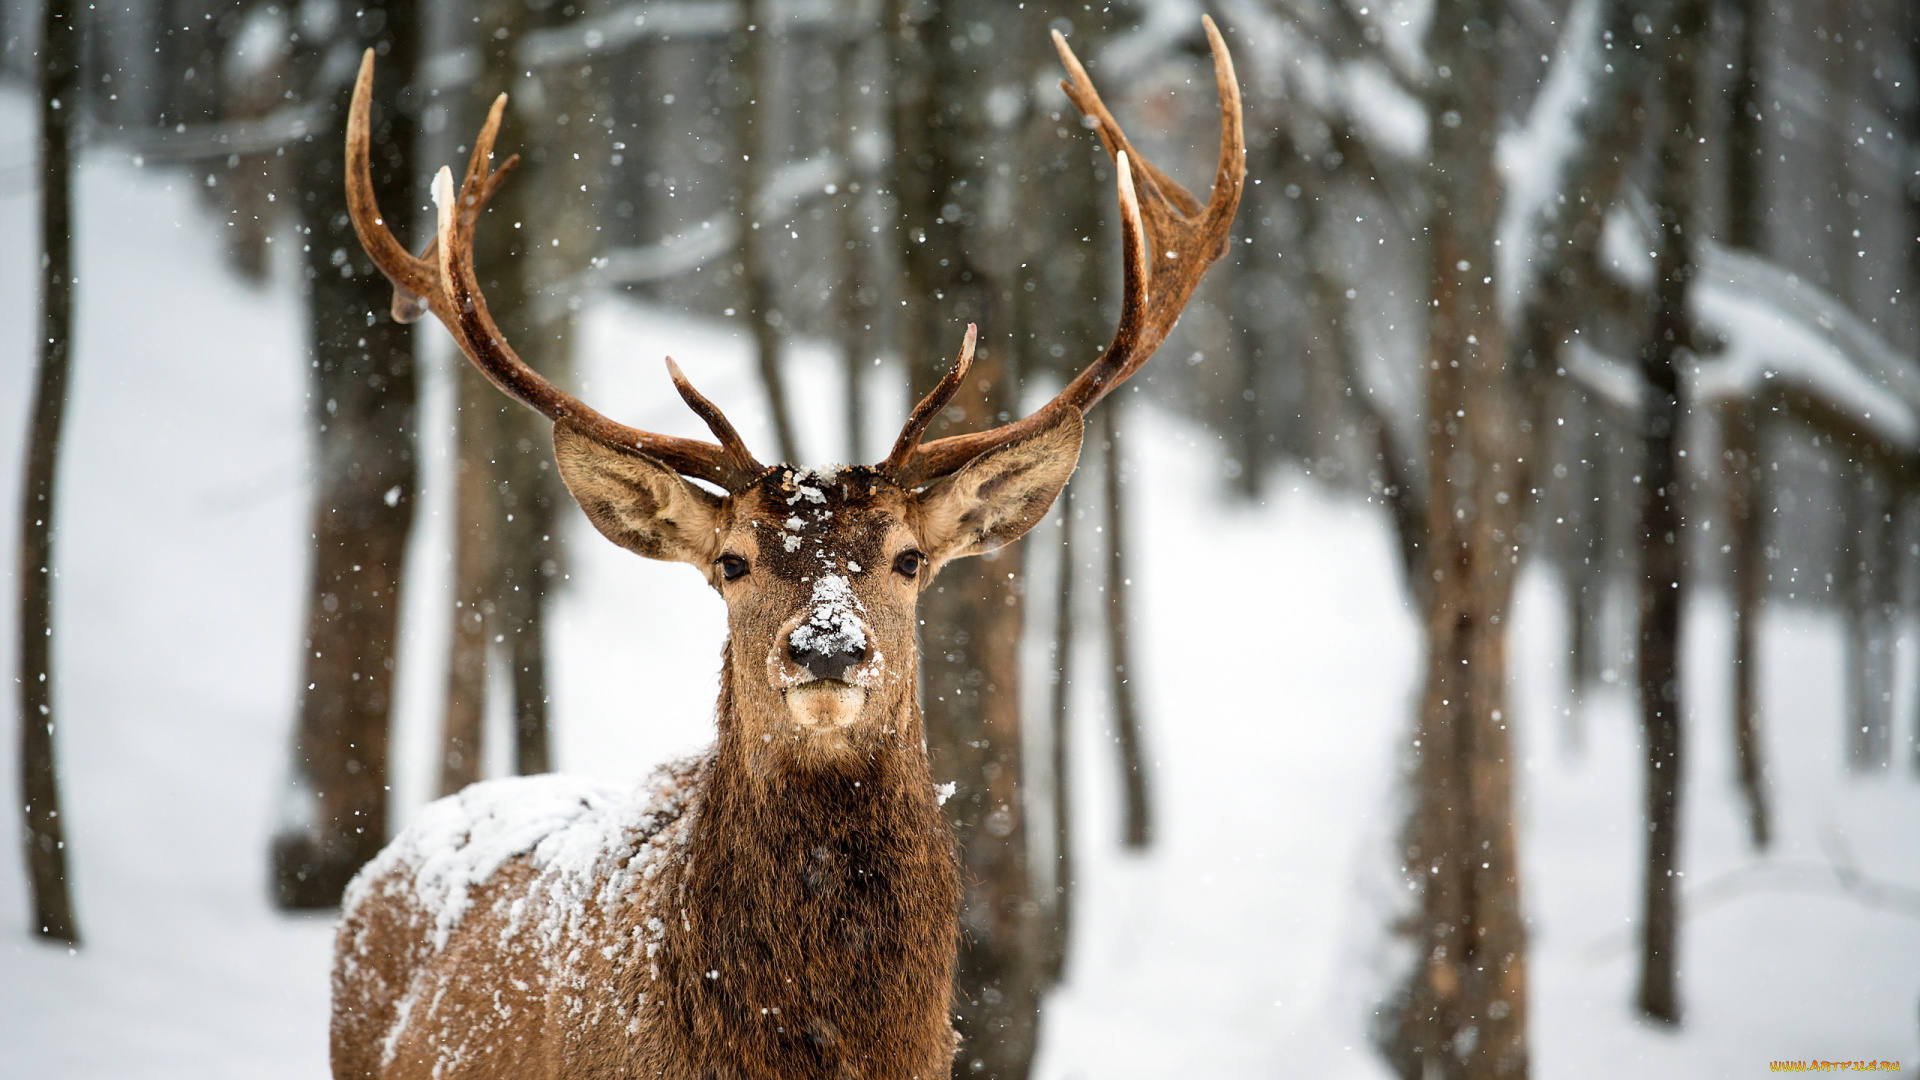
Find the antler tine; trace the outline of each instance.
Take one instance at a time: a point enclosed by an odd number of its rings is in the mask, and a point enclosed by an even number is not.
[[[1146,329],[1153,296],[1146,230],[1134,180],[1131,155],[1123,150],[1115,157],[1123,252],[1123,293],[1120,317],[1114,337],[1101,359],[1075,379],[1060,396],[1064,404],[1070,404],[1084,411],[1130,375],[1151,355],[1152,348],[1143,350],[1137,346]]]
[[[686,475],[708,480],[734,492],[745,489],[757,475],[744,469],[723,447],[707,442],[657,434],[616,423],[555,386],[524,363],[501,334],[478,287],[472,263],[472,239],[478,216],[477,200],[455,199],[451,170],[443,167],[434,182],[434,199],[438,209],[437,260],[445,313],[434,307],[468,359],[501,390],[557,423],[566,422],[608,446],[639,451]]]
[[[1060,84],[1079,109],[1094,120],[1096,132],[1116,164],[1124,256],[1122,314],[1112,341],[1099,359],[1070,382],[1053,401],[1023,420],[984,432],[951,437],[913,448],[903,460],[898,447],[887,463],[888,472],[903,486],[917,486],[957,469],[980,454],[1032,432],[1064,408],[1089,409],[1141,367],[1165,339],[1207,269],[1225,253],[1244,183],[1245,157],[1240,95],[1230,53],[1210,16],[1202,19],[1212,52],[1221,114],[1220,154],[1209,201],[1205,204],[1138,153],[1104,104],[1087,73],[1059,32],[1053,40],[1070,77]]]
[[[961,349],[950,369],[912,411],[887,459],[880,466],[881,471],[892,474],[904,467],[912,458],[919,447],[920,439],[932,421],[949,403],[969,372],[974,354],[977,337],[977,325],[968,323]]]
[[[346,181],[350,218],[366,252],[395,288],[391,311],[397,322],[412,323],[433,308],[441,294],[438,284],[437,236],[431,239],[420,257],[411,256],[387,228],[373,192],[370,171],[370,118],[374,64],[373,49],[365,50],[350,105],[347,134]],[[483,173],[479,187],[462,189],[478,196],[472,211],[477,215],[520,161],[515,154],[489,173],[484,172],[504,103],[504,95],[495,105],[469,164],[468,179]]]
[[[429,259],[413,257],[399,242],[385,223],[373,191],[370,167],[370,116],[375,54],[370,47],[363,55],[350,105],[347,128],[345,174],[349,215],[359,239],[371,259],[395,287],[394,312],[398,321],[409,322],[419,317],[418,303],[438,293],[433,265]],[[403,295],[412,313],[410,318],[401,318]]]
[[[491,104],[486,118],[477,134],[461,189],[463,196],[475,194],[488,175],[488,166],[509,96],[503,92],[498,94]]]
[[[716,405],[694,388],[674,359],[669,356],[666,361],[670,377],[683,400],[706,424],[733,463],[737,472],[748,477],[760,475],[766,469],[751,453],[735,428]]]
[[[409,323],[416,321],[430,309],[430,299],[413,294],[396,285],[392,306],[392,314],[396,322]],[[484,208],[509,175],[521,162],[518,154],[510,156],[486,178],[479,197],[479,207]],[[433,273],[438,274],[438,237],[436,232],[418,259],[430,267]],[[438,296],[440,292],[436,291],[430,295]]]
[[[505,340],[489,312],[474,275],[471,243],[481,212],[520,159],[515,155],[491,170],[489,162],[507,99],[503,93],[494,103],[477,139],[457,196],[449,168],[440,169],[432,189],[438,212],[436,235],[419,258],[409,254],[387,228],[373,193],[369,162],[370,118],[374,57],[371,49],[363,57],[349,112],[346,152],[346,183],[351,221],[370,257],[395,286],[394,317],[408,322],[430,309],[452,335],[468,359],[498,388],[557,423],[566,422],[610,447],[643,453],[686,475],[714,482],[731,491],[743,490],[763,471],[733,433],[730,446],[652,433],[616,423],[555,386],[525,364]],[[712,427],[718,411],[702,397],[696,408]]]

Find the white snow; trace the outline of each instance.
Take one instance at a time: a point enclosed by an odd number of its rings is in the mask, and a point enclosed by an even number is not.
[[[1576,336],[1561,351],[1560,360],[1567,373],[1585,389],[1596,394],[1624,413],[1637,415],[1646,395],[1646,383],[1638,367],[1629,361],[1617,358],[1592,347],[1584,337]]]
[[[252,79],[266,74],[286,59],[290,51],[289,21],[283,9],[276,5],[250,9],[242,19],[239,31],[228,46],[227,62],[230,68],[230,77]]]
[[[1808,391],[1879,436],[1906,448],[1920,447],[1920,376],[1907,358],[1891,350],[1879,332],[1816,287],[1771,262],[1709,243],[1701,246],[1693,303],[1697,318],[1724,333],[1727,343],[1721,354],[1696,366],[1694,392],[1704,400],[1751,396],[1761,391],[1763,382],[1776,379]]]
[[[433,948],[442,950],[470,907],[470,894],[511,859],[540,850],[541,857],[569,850],[565,837],[573,831],[604,835],[609,807],[626,808],[619,789],[578,777],[549,775],[500,779],[474,785],[431,804],[356,879],[348,891],[346,905],[357,906],[381,876],[402,872],[413,887],[415,903],[434,918]],[[549,857],[534,860],[543,867],[554,861]]]
[[[266,848],[282,799],[306,585],[306,376],[289,259],[270,289],[249,292],[221,270],[221,232],[179,175],[138,171],[104,155],[89,157],[78,189],[80,308],[58,551],[56,655],[66,821],[84,946],[74,956],[31,939],[20,859],[0,856],[0,1076],[70,1080],[319,1080],[325,1076],[331,918],[280,916],[268,903]],[[1066,984],[1048,998],[1037,1079],[1387,1075],[1365,1042],[1369,992],[1383,983],[1379,892],[1399,825],[1397,789],[1420,653],[1383,512],[1280,472],[1262,508],[1219,506],[1212,438],[1145,407],[1134,412],[1135,499],[1142,705],[1159,814],[1157,846],[1141,857],[1119,851],[1117,769],[1098,706],[1097,641],[1085,641],[1074,718],[1079,905]],[[1727,606],[1717,594],[1698,594],[1688,624],[1690,750],[1682,860],[1691,896],[1681,943],[1686,1026],[1664,1032],[1632,1018],[1631,926],[1638,892],[1640,755],[1632,709],[1624,694],[1604,695],[1582,713],[1585,751],[1564,750],[1560,608],[1544,575],[1524,579],[1512,634],[1536,1076],[1755,1077],[1775,1058],[1920,1060],[1920,919],[1845,888],[1836,858],[1870,881],[1920,888],[1920,789],[1908,772],[1854,778],[1841,763],[1841,629],[1833,616],[1771,608],[1760,626],[1765,744],[1779,819],[1778,849],[1761,859],[1746,851],[1727,747]],[[596,782],[629,786],[658,762],[709,742],[724,613],[697,573],[631,557],[570,518],[569,587],[556,602],[553,685],[558,762]],[[616,418],[670,434],[702,435],[655,366],[625,363],[633,354],[700,356],[705,387],[757,447],[771,445],[764,406],[737,327],[598,302],[582,311],[583,396]],[[393,782],[397,824],[421,820],[429,799],[445,643],[448,356],[443,333],[429,326],[426,470],[403,636]],[[32,302],[0,304],[0,549],[11,550],[31,367]],[[803,446],[839,453],[836,366],[828,351],[801,341],[793,387]],[[0,187],[0,296],[33,296],[32,193]],[[869,446],[886,446],[902,414],[904,390],[884,368]],[[0,148],[28,145],[28,102],[0,91]],[[11,671],[14,611],[0,607],[0,663]],[[11,738],[0,739],[0,776],[16,775]]]
[[[1644,214],[1637,211],[1646,209],[1643,203],[1634,209],[1617,204],[1605,215],[1600,242],[1599,261],[1619,281],[1642,291],[1651,290],[1656,270],[1649,235],[1651,225]]]
[[[1344,110],[1358,122],[1369,145],[1405,161],[1417,161],[1425,156],[1430,136],[1428,116],[1424,103],[1406,91],[1379,61],[1365,59],[1346,62],[1340,66],[1337,76],[1338,95]]]
[[[622,788],[576,777],[553,775],[499,779],[471,785],[456,795],[430,804],[348,887],[344,908],[352,910],[392,898],[430,917],[432,948],[443,950],[472,907],[474,893],[509,861],[523,858],[534,875],[527,888],[497,896],[494,909],[502,947],[530,937],[552,982],[548,992],[578,991],[581,932],[595,903],[602,910],[641,890],[671,858],[680,857],[688,833],[682,821],[695,780],[707,762],[689,758],[662,766],[645,784]],[[391,1058],[414,1006],[445,991],[431,979],[415,979],[405,990],[385,1040],[383,1060]],[[651,917],[646,924],[652,934],[636,931],[633,944],[651,958],[658,945],[660,920]],[[435,1070],[456,1064],[465,1047],[441,1047]],[[601,947],[601,955],[612,958],[614,945]]]
[[[1568,162],[1580,148],[1579,115],[1589,104],[1603,53],[1598,38],[1598,0],[1574,0],[1545,80],[1533,103],[1523,127],[1502,134],[1495,155],[1504,183],[1499,230],[1502,245],[1496,256],[1502,318],[1511,324],[1518,316],[1522,302],[1533,287],[1541,231],[1556,216]]]
[[[867,643],[865,631],[858,615],[861,605],[847,578],[838,574],[827,574],[815,581],[810,601],[811,608],[807,619],[788,636],[791,644],[795,649],[829,655],[864,649]]]

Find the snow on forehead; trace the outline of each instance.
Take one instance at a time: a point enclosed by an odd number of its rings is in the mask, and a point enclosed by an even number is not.
[[[857,560],[865,558],[878,537],[871,526],[884,524],[884,519],[872,519],[869,512],[879,508],[875,501],[878,477],[865,467],[832,466],[800,470],[786,465],[772,472],[762,489],[767,511],[755,523],[757,527],[770,529],[778,550],[819,560],[826,572],[845,571],[859,573]],[[810,559],[797,572],[807,575]],[[803,575],[802,584],[814,580]]]
[[[841,463],[823,466],[799,468],[787,466],[779,470],[777,483],[778,497],[788,506],[804,508],[808,506],[824,506],[836,488],[843,488],[843,474],[853,470]],[[841,489],[840,495],[851,493]]]
[[[826,492],[836,485],[844,465],[834,464],[829,466],[802,468],[787,473],[785,486],[792,492],[785,501],[789,506],[804,502],[823,506],[827,501]]]

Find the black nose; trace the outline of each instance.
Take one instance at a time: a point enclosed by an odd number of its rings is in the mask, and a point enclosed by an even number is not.
[[[865,662],[868,656],[868,649],[864,641],[854,641],[843,635],[819,635],[809,639],[806,647],[789,641],[789,655],[793,662],[808,672],[814,679],[844,681],[847,671]]]

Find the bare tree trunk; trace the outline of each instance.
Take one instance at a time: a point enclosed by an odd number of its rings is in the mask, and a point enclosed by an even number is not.
[[[1760,509],[1766,505],[1766,474],[1757,451],[1756,410],[1743,404],[1723,407],[1721,424],[1729,514],[1734,625],[1733,737],[1737,778],[1747,809],[1750,839],[1756,850],[1767,850],[1771,838],[1770,813],[1759,729],[1759,706],[1756,682],[1758,671],[1756,654],[1758,619],[1765,595],[1766,571],[1764,517]]]
[[[1596,306],[1607,307],[1610,285],[1600,271],[1598,254],[1606,222],[1647,125],[1646,88],[1652,68],[1642,48],[1617,48],[1611,43],[1638,39],[1637,23],[1656,24],[1664,8],[1663,0],[1602,0],[1596,23],[1606,60],[1577,118],[1581,147],[1565,165],[1562,197],[1547,205],[1539,225],[1542,248],[1530,261],[1534,282],[1521,320],[1526,368],[1541,375],[1558,368],[1561,352],[1572,336],[1594,321]],[[1612,631],[1612,500],[1594,496],[1611,490],[1609,411],[1583,391],[1568,386],[1566,410],[1579,426],[1571,439],[1578,477],[1565,485],[1572,494],[1565,522],[1575,535],[1570,556],[1570,691],[1576,707],[1568,709],[1568,745],[1578,747],[1582,718],[1579,710],[1586,688],[1601,677],[1618,641]]]
[[[930,4],[895,3],[890,18],[894,32],[894,184],[903,229],[902,350],[912,365],[916,393],[935,383],[969,321],[981,328],[973,373],[928,438],[992,426],[1019,407],[1012,327],[1013,222],[1002,218],[1018,201],[1002,187],[1014,180],[995,171],[1012,141],[995,130],[987,115],[987,92],[1000,85],[1025,90],[1026,80],[1007,81],[1004,71],[1029,69],[1016,32],[1024,25],[1019,9],[986,0],[940,0]],[[923,696],[934,772],[959,786],[945,807],[957,831],[964,882],[955,1008],[962,1042],[956,1071],[971,1077],[1025,1080],[1036,1044],[1046,936],[1033,884],[1023,807],[1019,669],[1023,548],[1019,544],[948,566],[923,600]]]
[[[482,778],[488,665],[495,615],[494,586],[498,578],[499,486],[497,458],[502,420],[500,392],[460,357],[455,377],[457,382],[453,594],[438,789],[439,796],[451,795]]]
[[[1727,185],[1728,217],[1726,239],[1729,246],[1763,254],[1766,246],[1764,103],[1761,97],[1765,40],[1764,33],[1766,5],[1759,0],[1735,0],[1732,5],[1738,12],[1740,34],[1733,66],[1735,74],[1732,95],[1732,110],[1727,131]]]
[[[564,500],[552,460],[550,426],[536,414],[511,402],[466,363],[460,363],[457,431],[455,577],[441,764],[441,794],[450,794],[483,777],[485,723],[492,663],[507,664],[515,773],[539,773],[551,768],[545,622],[547,594],[559,574],[556,511]],[[581,107],[584,95],[568,72],[527,74],[514,53],[529,30],[559,26],[576,10],[571,5],[534,9],[518,0],[493,0],[480,11],[484,62],[471,104],[483,112],[502,91],[512,94],[496,159],[517,152],[523,159],[517,176],[497,194],[477,235],[476,265],[495,320],[531,366],[563,386],[570,370],[573,316],[569,299],[543,291],[569,280],[586,262],[590,242],[581,189],[585,171],[566,150],[574,128],[593,109]]]
[[[1910,168],[1906,177],[1905,193],[1906,227],[1909,235],[1920,235],[1920,164]],[[1910,70],[1920,70],[1920,16],[1910,7],[1906,9],[1907,21],[1905,37]],[[1920,243],[1905,245],[1907,252],[1906,276],[1908,296],[1920,294]],[[1910,762],[1915,773],[1920,775],[1920,693],[1916,693],[1910,747]],[[1903,133],[1911,145],[1920,144],[1920,108],[1909,107],[1906,111]],[[1915,338],[1920,340],[1920,313],[1908,304],[1908,319]],[[1920,570],[1920,559],[1911,564]]]
[[[1647,838],[1638,1007],[1647,1017],[1674,1024],[1680,1018],[1677,978],[1679,808],[1684,775],[1683,724],[1679,654],[1683,606],[1684,532],[1680,501],[1682,487],[1680,426],[1683,413],[1675,354],[1690,344],[1688,303],[1697,180],[1698,104],[1704,85],[1706,7],[1703,0],[1676,0],[1671,11],[1661,81],[1660,139],[1656,181],[1655,308],[1650,337],[1641,352],[1641,370],[1646,389],[1639,531],[1640,567],[1638,681],[1646,755],[1646,802]]]
[[[1572,535],[1567,571],[1568,609],[1571,628],[1569,647],[1569,686],[1571,705],[1567,712],[1564,730],[1568,750],[1577,755],[1585,749],[1585,694],[1601,675],[1608,638],[1607,623],[1609,580],[1608,507],[1600,496],[1605,484],[1606,439],[1600,434],[1601,412],[1584,392],[1568,387],[1568,422],[1579,426],[1572,435],[1566,484],[1566,521]]]
[[[1072,109],[1063,96],[1035,100],[1020,134],[1018,171],[1025,176],[1015,212],[1020,218],[1010,254],[1013,343],[1021,370],[1036,378],[1045,371],[1065,381],[1102,350],[1112,329],[1118,281],[1110,213],[1112,172],[1108,157],[1072,118]],[[1048,715],[1050,732],[1045,788],[1051,797],[1052,871],[1042,877],[1051,886],[1041,907],[1045,934],[1043,987],[1060,982],[1073,944],[1076,860],[1072,710],[1080,585],[1075,584],[1085,536],[1078,536],[1086,502],[1079,494],[1089,477],[1069,483],[1058,502],[1059,558],[1055,580],[1054,665]],[[1090,9],[1073,13],[1070,34],[1080,56],[1096,56],[1115,16]],[[1019,33],[1022,46],[1044,41],[1057,8],[1043,12],[1030,5]],[[1089,433],[1087,450],[1098,440]]]
[[[1823,184],[1832,199],[1818,210],[1829,241],[1822,255],[1826,264],[1828,291],[1842,304],[1857,310],[1855,241],[1859,220],[1856,186],[1858,179],[1854,162],[1855,137],[1850,111],[1860,99],[1855,90],[1855,76],[1861,66],[1851,43],[1857,43],[1852,16],[1858,5],[1852,0],[1828,0],[1807,6],[1826,34],[1818,46],[1823,70],[1815,76],[1822,79],[1824,112],[1816,126]]]
[[[529,364],[559,386],[571,382],[578,294],[563,293],[591,263],[597,234],[593,192],[594,118],[607,116],[590,65],[536,71],[540,93],[523,94],[515,112],[525,133],[527,169],[496,196],[489,233],[504,243],[486,251],[501,279],[499,287],[488,285],[488,296],[513,292],[516,301],[493,313]],[[496,592],[501,656],[509,666],[514,735],[514,772],[524,775],[549,771],[553,766],[547,656],[546,618],[549,594],[562,579],[563,552],[558,521],[569,502],[554,461],[550,424],[534,411],[507,404],[500,434],[500,538]],[[551,4],[524,14],[525,29],[555,29],[579,17],[576,4]]]
[[[1125,394],[1110,395],[1094,423],[1094,438],[1102,449],[1107,541],[1106,612],[1110,691],[1124,802],[1122,843],[1127,849],[1142,850],[1151,844],[1152,820],[1147,769],[1144,758],[1130,642],[1128,593],[1131,585],[1126,568],[1126,516],[1119,422]]]
[[[1420,895],[1413,923],[1416,962],[1386,1048],[1395,1067],[1409,1080],[1523,1077],[1528,1071],[1526,946],[1513,811],[1513,763],[1506,697],[1506,618],[1519,554],[1517,532],[1528,488],[1522,425],[1528,416],[1497,308],[1492,266],[1502,184],[1492,156],[1500,119],[1497,102],[1484,88],[1498,84],[1502,6],[1497,0],[1438,0],[1429,32],[1429,55],[1439,73],[1427,100],[1433,134],[1430,226],[1433,297],[1428,336],[1428,471],[1425,622],[1427,669],[1413,751],[1417,759],[1404,869]]]
[[[534,456],[547,447],[551,426],[538,423],[539,416],[528,411],[516,419],[532,419],[540,437],[515,439],[515,445],[532,444],[534,452],[519,452],[520,475],[510,478],[508,495],[514,499],[503,532],[508,558],[503,559],[500,602],[512,696],[515,775],[529,775],[552,771],[550,699],[547,677],[546,599],[557,572],[556,487],[561,486],[551,471],[551,452],[544,459]]]
[[[1263,369],[1263,337],[1257,311],[1268,300],[1262,279],[1245,274],[1247,257],[1242,245],[1234,245],[1213,269],[1213,291],[1228,318],[1222,340],[1236,393],[1222,395],[1223,419],[1232,448],[1230,460],[1238,465],[1230,477],[1234,491],[1250,502],[1258,499],[1263,488],[1268,448],[1260,399]]]
[[[366,258],[347,220],[342,155],[349,86],[321,85],[325,121],[302,148],[298,172],[307,190],[298,203],[305,222],[318,483],[313,530],[314,558],[294,763],[295,781],[291,811],[274,841],[274,880],[282,907],[312,908],[336,905],[348,879],[386,843],[388,747],[402,568],[414,512],[416,382],[412,332],[388,317],[392,289]],[[358,36],[340,44],[356,53],[362,44],[384,50],[374,100],[392,103],[416,77],[419,57],[418,16],[413,0],[368,4],[359,18],[343,21],[339,32]],[[373,185],[403,243],[420,199],[413,162],[414,118],[376,103],[372,136]],[[317,52],[329,43],[309,42]]]
[[[494,637],[504,637],[499,595],[505,549],[503,493],[513,405],[462,358],[457,358],[458,402],[455,437],[454,577],[440,761],[439,795],[451,795],[484,777],[485,725]],[[494,317],[504,333],[527,349],[528,266],[516,234],[526,232],[527,191],[539,182],[540,169],[522,119],[520,95],[511,96],[496,157],[521,152],[521,173],[501,189],[477,234],[477,267]],[[514,51],[526,28],[528,8],[515,0],[493,0],[478,11],[483,70],[472,88],[471,109],[483,115],[497,95],[520,90]]]
[[[1412,449],[1405,444],[1393,427],[1392,417],[1375,402],[1362,377],[1354,351],[1348,341],[1336,349],[1347,398],[1360,414],[1360,430],[1372,439],[1380,484],[1380,495],[1391,517],[1408,596],[1417,603],[1422,601],[1428,579],[1423,571],[1427,541],[1425,520]],[[1333,282],[1316,268],[1310,268],[1303,277],[1316,295],[1324,295]],[[1308,247],[1312,242],[1317,214],[1307,214],[1302,247]]]
[[[73,285],[70,136],[80,106],[78,58],[82,37],[73,0],[46,0],[40,45],[41,193],[40,219],[42,266],[37,375],[20,515],[22,531],[16,575],[19,591],[20,778],[25,822],[23,835],[36,934],[76,945],[80,938],[69,891],[56,759],[52,656],[53,545],[59,454],[71,358]]]
[[[1892,585],[1893,504],[1884,475],[1870,462],[1855,462],[1859,477],[1844,493],[1849,502],[1843,520],[1849,528],[1842,551],[1847,563],[1841,576],[1846,624],[1846,703],[1848,760],[1852,771],[1867,772],[1883,768],[1890,762],[1892,746],[1891,708],[1893,684],[1894,606],[1888,601],[1898,593]]]
[[[1059,497],[1059,527],[1060,538],[1055,601],[1054,668],[1049,707],[1050,731],[1049,764],[1054,843],[1053,892],[1044,977],[1047,985],[1057,984],[1062,977],[1071,941],[1074,879],[1071,749],[1071,699],[1072,655],[1075,644],[1075,534],[1076,529],[1075,486],[1070,482]]]
[[[839,162],[844,183],[837,202],[840,272],[835,298],[840,333],[844,382],[845,450],[847,462],[868,460],[863,452],[866,422],[865,399],[868,367],[876,335],[872,322],[871,250],[870,235],[861,227],[865,219],[861,206],[869,196],[869,180],[860,166],[854,140],[858,120],[866,116],[859,77],[862,48],[875,32],[867,0],[842,0],[840,37],[835,52],[840,114],[834,124],[833,151]]]
[[[744,276],[744,316],[748,320],[754,340],[757,369],[764,386],[782,460],[799,466],[799,450],[783,381],[784,316],[779,307],[780,283],[770,259],[768,239],[776,222],[761,222],[762,191],[772,175],[771,136],[774,96],[774,30],[770,0],[747,0],[745,43],[740,65],[744,80],[741,134],[741,158],[736,194],[740,224],[740,259]]]
[[[1896,489],[1894,500],[1894,527],[1889,538],[1892,548],[1889,571],[1894,580],[1893,588],[1898,590],[1898,601],[1895,607],[1896,624],[1911,613],[1920,587],[1920,561],[1913,557],[1920,554],[1920,546],[1913,542],[1920,534],[1920,514],[1916,514],[1917,503],[1912,490]],[[1890,740],[1894,743],[1888,764],[1897,766],[1900,718],[1889,708]],[[1911,761],[1920,766],[1920,731],[1911,736],[1907,752]],[[1913,682],[1920,683],[1919,674]]]
[[[1758,454],[1757,411],[1746,407],[1729,407],[1722,412],[1733,551],[1732,567],[1735,613],[1734,736],[1737,777],[1747,806],[1750,840],[1758,851],[1770,845],[1771,826],[1760,734],[1760,713],[1756,684],[1757,621],[1765,595],[1765,535],[1761,509],[1766,503],[1766,472]],[[1736,0],[1739,28],[1727,153],[1728,246],[1760,254],[1766,252],[1765,123],[1762,93],[1766,6],[1757,0]]]

